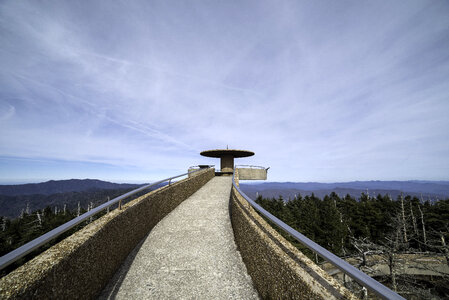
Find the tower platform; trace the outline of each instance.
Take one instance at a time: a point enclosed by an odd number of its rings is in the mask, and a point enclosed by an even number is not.
[[[221,174],[216,175],[222,175],[224,174],[231,175],[233,171],[234,167],[234,158],[246,157],[253,156],[254,152],[246,150],[228,149],[217,149],[213,150],[209,150],[203,151],[200,154],[203,156],[209,157],[220,158],[221,164]]]

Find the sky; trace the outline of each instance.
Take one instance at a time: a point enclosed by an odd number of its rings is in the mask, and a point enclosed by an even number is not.
[[[0,183],[38,182],[51,179],[94,178],[119,182],[148,182],[186,172],[189,166],[201,164],[219,164],[219,160],[200,156],[202,150],[226,148],[252,150],[256,156],[236,160],[236,164],[249,164],[269,167],[268,181],[299,181],[338,182],[358,180],[449,180],[449,1],[415,1],[165,1],[20,1],[0,1]]]

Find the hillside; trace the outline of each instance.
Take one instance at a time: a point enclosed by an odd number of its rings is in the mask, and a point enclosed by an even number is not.
[[[34,195],[32,194],[49,195],[58,193],[75,192],[80,192],[95,189],[125,189],[140,186],[133,184],[119,184],[93,179],[71,179],[69,180],[52,180],[41,183],[37,183],[14,185],[0,185],[0,195],[12,196],[21,195]]]
[[[130,184],[119,184],[97,180],[89,179],[81,180],[77,179],[70,180],[50,181],[42,183],[17,185],[0,185],[0,216],[5,216],[9,218],[17,218],[22,212],[27,210],[32,211],[43,209],[49,205],[53,210],[56,206],[58,210],[63,210],[65,205],[67,210],[76,210],[79,202],[82,208],[86,209],[91,202],[96,206],[107,201],[108,197],[112,199],[129,191],[138,187],[140,185]]]

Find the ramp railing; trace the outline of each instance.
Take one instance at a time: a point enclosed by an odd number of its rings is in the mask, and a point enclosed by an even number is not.
[[[235,182],[235,168],[234,170],[232,182],[233,182],[233,186],[248,203],[258,212],[267,218],[302,244],[324,259],[329,262],[363,286],[367,288],[383,299],[406,299],[401,296],[366,274],[332,253],[297,231],[267,211],[244,193]]]
[[[48,232],[33,240],[10,252],[0,258],[0,270],[15,262],[29,253],[52,240],[86,220],[105,210],[114,204],[118,204],[120,210],[121,206],[121,201],[137,193],[166,182],[170,185],[173,179],[192,174],[205,169],[204,167],[199,169],[168,178],[140,187],[115,198],[71,220]]]

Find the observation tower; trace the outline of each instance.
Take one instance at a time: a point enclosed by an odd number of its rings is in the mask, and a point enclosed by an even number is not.
[[[246,150],[228,149],[216,149],[214,150],[207,150],[200,153],[202,156],[209,157],[220,158],[221,166],[220,166],[222,174],[232,174],[234,167],[234,158],[248,157],[254,155],[254,152]]]

